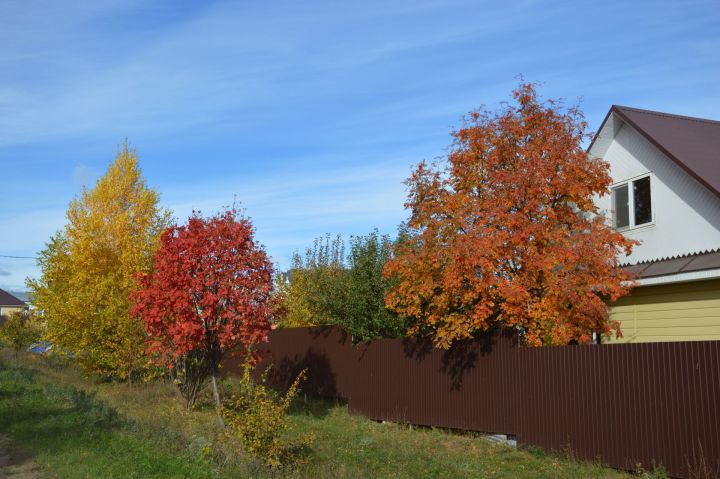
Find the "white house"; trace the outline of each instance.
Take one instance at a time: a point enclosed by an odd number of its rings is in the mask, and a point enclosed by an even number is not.
[[[639,287],[629,296],[610,306],[611,317],[621,322],[623,341],[663,341],[720,339],[720,122],[613,105],[589,148],[590,156],[604,158],[610,165],[610,174],[613,179],[612,194],[598,199],[598,205],[615,227],[629,237],[641,241],[632,254],[624,259],[627,268],[637,273]]]

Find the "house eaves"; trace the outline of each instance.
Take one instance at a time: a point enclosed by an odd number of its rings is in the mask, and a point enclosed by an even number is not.
[[[617,105],[613,105],[606,116],[598,132],[593,139],[587,151],[590,151],[613,114],[622,121],[629,125],[681,168],[714,194],[720,197],[720,121],[690,117],[634,108]]]
[[[11,294],[1,289],[0,290],[0,306],[5,307],[22,307],[27,306],[25,302],[17,298]]]
[[[623,269],[631,272],[636,276],[638,285],[642,286],[714,279],[720,277],[720,249],[643,262],[630,265],[623,265]]]

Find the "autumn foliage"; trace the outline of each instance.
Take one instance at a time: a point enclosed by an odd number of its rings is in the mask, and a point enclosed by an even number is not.
[[[221,414],[227,423],[229,436],[237,439],[242,446],[243,450],[255,456],[272,469],[282,469],[286,472],[291,472],[293,468],[304,462],[309,448],[315,438],[315,433],[305,433],[294,438],[286,433],[292,428],[289,420],[288,413],[292,403],[300,391],[300,383],[306,378],[307,370],[302,370],[285,393],[281,395],[269,388],[267,381],[268,368],[260,377],[260,381],[256,381],[253,377],[254,364],[247,357],[238,384],[238,393],[222,403]]]
[[[91,189],[83,189],[82,194],[72,201],[67,212],[67,225],[53,237],[39,256],[38,262],[42,272],[41,279],[28,281],[34,304],[43,313],[47,328],[46,336],[58,349],[73,352],[77,362],[88,372],[130,381],[148,364],[144,354],[145,336],[142,323],[131,316],[129,295],[136,287],[136,274],[149,270],[152,256],[158,247],[160,234],[170,223],[170,213],[159,206],[159,194],[147,186],[138,165],[137,152],[124,143],[107,170]]]
[[[630,276],[619,268],[618,254],[629,253],[634,243],[610,227],[599,213],[592,197],[606,194],[611,183],[608,163],[589,157],[582,144],[589,138],[582,113],[576,108],[565,108],[557,101],[540,102],[533,84],[523,83],[513,92],[513,101],[496,112],[476,111],[470,114],[463,127],[453,133],[454,141],[446,162],[429,165],[422,162],[407,181],[410,192],[406,207],[411,210],[407,235],[397,246],[394,258],[386,265],[385,274],[396,278],[396,284],[386,298],[387,306],[412,320],[411,334],[431,334],[439,347],[448,347],[452,342],[495,327],[517,328],[530,345],[563,344],[589,341],[593,332],[608,334],[619,329],[617,324],[609,320],[604,298],[615,299],[628,292]]]
[[[302,256],[297,252],[293,255],[291,267],[287,275],[278,277],[277,288],[278,298],[284,314],[280,317],[282,327],[303,327],[336,324],[343,315],[344,298],[342,286],[346,277],[345,252],[345,245],[340,236],[327,236],[314,239],[312,247],[307,248]]]
[[[20,350],[29,346],[33,343],[40,340],[43,333],[44,325],[39,317],[29,311],[13,311],[6,320],[0,327],[0,340],[4,340],[14,349],[16,359]]]
[[[389,237],[375,230],[366,235],[351,236],[347,245],[339,235],[333,238],[329,235],[315,240],[312,248],[307,248],[304,257],[296,253],[293,257],[293,265],[287,276],[278,278],[277,294],[284,313],[280,327],[299,327],[325,325],[338,325],[350,334],[354,343],[384,338],[402,337],[407,329],[404,321],[386,308],[384,298],[392,280],[383,276],[383,267],[391,255],[392,243]]]
[[[171,227],[162,234],[160,247],[155,255],[153,270],[140,279],[141,288],[133,296],[134,305],[132,313],[142,319],[149,338],[149,352],[158,356],[163,364],[173,365],[176,360],[190,356],[201,362],[207,361],[214,378],[223,352],[238,346],[248,347],[265,340],[271,327],[273,269],[263,248],[253,240],[253,228],[249,220],[230,210],[207,219],[193,213],[186,225]]]

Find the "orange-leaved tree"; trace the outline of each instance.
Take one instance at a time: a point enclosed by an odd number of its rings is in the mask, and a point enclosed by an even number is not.
[[[454,142],[445,162],[428,165],[422,161],[407,181],[409,196],[406,206],[411,212],[407,230],[384,274],[395,277],[395,285],[386,298],[387,306],[412,321],[410,333],[432,335],[437,346],[447,348],[456,340],[499,327],[518,329],[528,345],[566,344],[573,341],[588,342],[593,332],[604,334],[619,333],[618,325],[609,319],[605,299],[614,300],[628,292],[633,279],[619,267],[619,254],[629,254],[635,242],[627,239],[608,225],[592,199],[607,193],[611,182],[608,163],[588,155],[582,144],[589,136],[583,114],[577,107],[564,108],[560,101],[540,101],[534,84],[522,82],[513,93],[514,102],[505,104],[496,112],[474,111],[468,116],[463,127],[453,133]]]

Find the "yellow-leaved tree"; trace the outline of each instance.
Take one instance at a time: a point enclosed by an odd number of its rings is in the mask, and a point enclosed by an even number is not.
[[[308,273],[303,269],[295,268],[284,274],[278,274],[276,277],[276,284],[275,291],[279,301],[278,306],[279,316],[281,319],[280,326],[289,328],[296,327],[316,326],[315,318],[307,303],[305,298],[308,290]]]
[[[292,266],[286,275],[279,275],[276,279],[276,291],[279,302],[279,309],[282,318],[280,322],[280,327],[299,327],[338,324],[343,315],[343,296],[341,292],[344,285],[343,279],[346,272],[344,262],[344,243],[339,235],[333,238],[329,234],[314,240],[312,247],[306,249],[304,256],[296,252],[292,259]]]
[[[92,189],[84,189],[79,197],[72,201],[67,212],[67,225],[55,235],[40,254],[38,261],[43,276],[36,280],[27,280],[33,302],[43,313],[47,323],[47,339],[57,347],[72,353],[80,365],[87,371],[132,382],[144,365],[145,332],[142,323],[130,315],[129,293],[136,288],[136,274],[149,271],[153,255],[159,245],[159,235],[171,222],[171,212],[160,207],[158,193],[147,186],[139,168],[136,151],[125,142],[119,150],[114,161]]]

